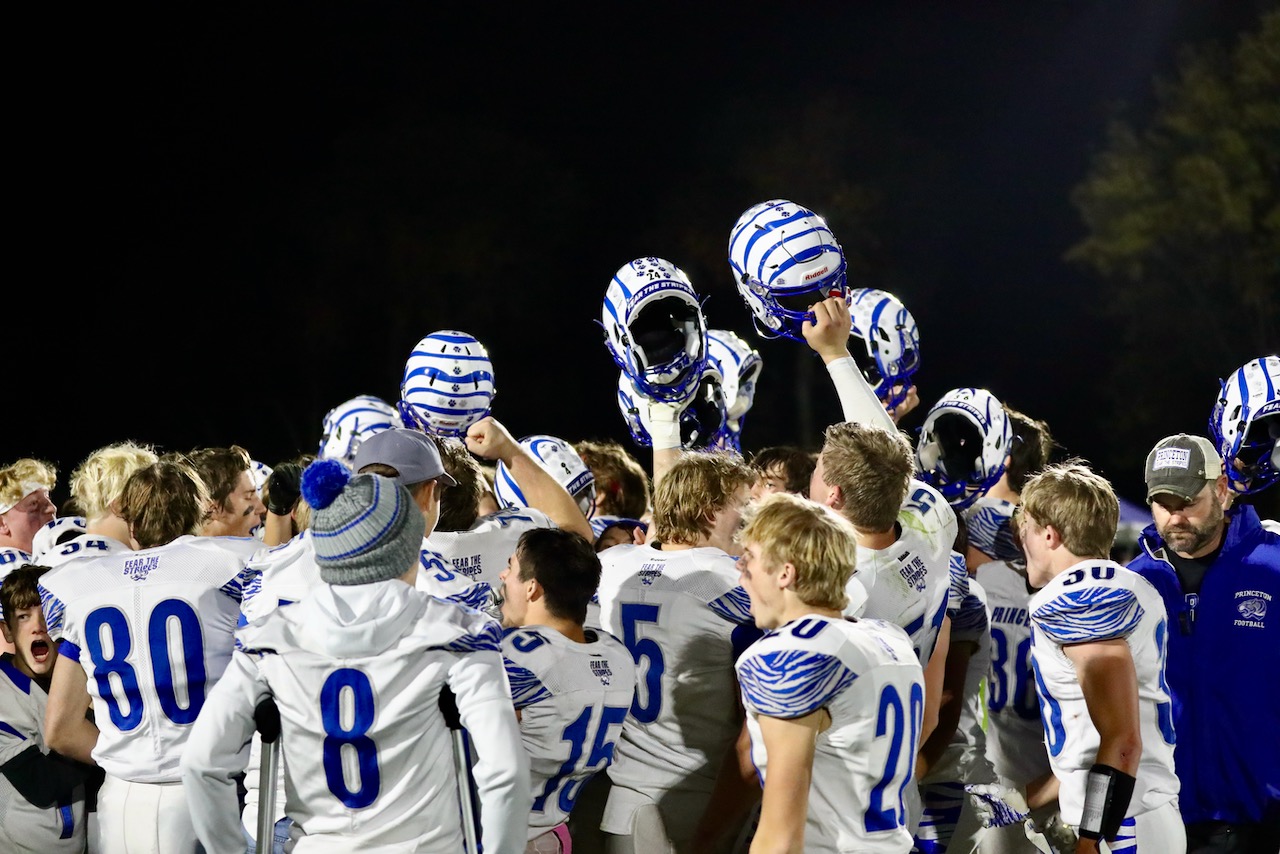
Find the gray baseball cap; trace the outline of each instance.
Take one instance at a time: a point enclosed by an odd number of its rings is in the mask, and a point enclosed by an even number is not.
[[[1145,468],[1148,503],[1158,494],[1165,493],[1179,497],[1188,502],[1192,502],[1206,485],[1215,481],[1224,473],[1222,460],[1212,443],[1206,438],[1185,434],[1177,434],[1160,440],[1148,455]]]
[[[444,466],[434,441],[428,436],[417,430],[401,427],[383,430],[366,438],[357,451],[351,467],[358,473],[366,466],[375,463],[391,466],[400,473],[395,480],[402,485],[408,486],[433,479],[446,486],[457,486],[457,481],[445,472]]]

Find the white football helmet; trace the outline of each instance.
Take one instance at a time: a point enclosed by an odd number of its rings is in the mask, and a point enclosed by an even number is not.
[[[425,336],[414,347],[406,363],[402,381],[399,407],[403,425],[441,436],[464,437],[468,427],[489,414],[495,393],[493,367],[486,348],[473,336],[457,330],[441,330]]]
[[[617,271],[607,289],[602,309],[601,323],[605,331],[606,345],[615,362],[648,397],[666,402],[682,401],[697,383],[706,358],[707,338],[705,321],[698,298],[684,272],[667,260],[653,257],[635,259]]]
[[[362,442],[373,434],[400,425],[400,419],[394,407],[382,399],[372,395],[360,395],[343,402],[329,411],[323,419],[322,432],[317,455],[318,459],[335,459],[351,466]]]
[[[782,198],[755,204],[741,215],[731,231],[728,247],[729,262],[741,296],[752,313],[757,331],[764,337],[784,336],[803,342],[802,323],[811,316],[809,305],[831,296],[847,296],[846,263],[840,245],[822,217],[804,207]]]
[[[919,332],[913,316],[896,296],[878,289],[858,288],[849,291],[851,335],[862,340],[863,348],[851,346],[855,361],[875,393],[889,408],[896,407],[906,399],[913,377],[920,365]]]
[[[938,490],[955,509],[965,509],[995,484],[1003,474],[1012,439],[1011,425],[1002,403],[987,390],[978,388],[959,388],[946,393],[929,411],[922,426],[916,449],[918,477]]]
[[[675,404],[678,409],[682,448],[687,450],[723,446],[726,441],[726,417],[724,396],[717,367],[708,361],[704,365],[700,380],[686,399]],[[618,406],[634,442],[641,447],[652,447],[648,417],[648,402],[653,400],[645,396],[626,373],[622,372],[619,377],[618,392]]]
[[[726,432],[731,448],[740,449],[740,437],[743,417],[753,404],[757,381],[761,372],[763,363],[760,353],[734,332],[722,329],[708,330],[708,358],[719,370],[726,407]]]
[[[521,439],[519,444],[574,497],[585,516],[590,517],[595,507],[595,491],[594,474],[570,443],[551,435],[533,435]],[[494,485],[495,496],[502,507],[526,507],[527,502],[522,491],[504,463],[500,459],[496,466]]]
[[[31,563],[40,564],[44,556],[69,539],[87,533],[87,519],[82,516],[58,516],[39,528],[32,537]]]
[[[1280,402],[1280,356],[1270,355],[1247,362],[1222,383],[1221,390],[1210,417],[1209,427],[1212,438],[1222,457],[1232,490],[1244,494],[1256,493],[1280,480]]]

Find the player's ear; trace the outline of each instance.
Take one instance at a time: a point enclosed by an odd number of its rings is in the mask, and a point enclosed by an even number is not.
[[[15,642],[14,637],[6,620],[0,620],[0,631],[3,635],[4,640],[12,646]]]
[[[1047,543],[1050,548],[1057,548],[1063,545],[1063,539],[1058,529],[1052,525],[1045,525],[1041,536],[1047,537]]]
[[[789,562],[784,562],[781,566],[777,574],[778,588],[785,589],[793,587],[797,580],[797,571],[795,565]]]
[[[840,510],[843,508],[845,501],[841,487],[837,486],[831,486],[829,494],[826,503],[827,506],[835,510]]]

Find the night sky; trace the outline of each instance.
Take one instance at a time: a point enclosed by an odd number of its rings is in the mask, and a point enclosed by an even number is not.
[[[77,51],[59,54],[77,78],[25,131],[34,162],[58,162],[14,249],[38,248],[47,277],[24,285],[37,302],[73,286],[26,336],[10,323],[9,398],[0,462],[33,455],[59,465],[58,500],[75,465],[96,447],[127,438],[172,450],[237,443],[268,464],[316,447],[324,412],[357,393],[395,401],[405,360],[417,339],[442,328],[469,331],[489,347],[498,390],[493,413],[515,433],[629,440],[615,401],[617,373],[595,322],[612,272],[637,256],[660,255],[683,267],[702,296],[709,327],[731,329],[757,343],[765,363],[755,407],[746,419],[745,450],[789,441],[814,447],[840,409],[819,362],[796,342],[759,340],[724,260],[729,229],[743,209],[768,198],[788,198],[822,212],[850,257],[851,285],[891,289],[912,311],[922,332],[921,409],[901,426],[917,428],[928,406],[951,387],[981,385],[1025,413],[1047,420],[1065,450],[1093,460],[1128,497],[1140,499],[1142,453],[1119,460],[1106,438],[1105,367],[1096,310],[1108,287],[1061,258],[1084,230],[1068,198],[1116,114],[1140,120],[1151,107],[1153,74],[1171,75],[1181,43],[1230,42],[1257,20],[1254,4],[1206,2],[1044,2],[1029,3],[593,4],[448,6],[425,3],[286,4],[239,13],[220,7],[99,8],[77,22]],[[1230,365],[1203,365],[1169,401],[1168,432],[1204,430],[1217,379],[1256,352]]]

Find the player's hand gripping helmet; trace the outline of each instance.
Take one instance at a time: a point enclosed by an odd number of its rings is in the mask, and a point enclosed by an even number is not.
[[[763,364],[760,353],[734,332],[722,329],[708,330],[708,360],[716,366],[720,374],[726,409],[726,421],[724,433],[730,447],[735,450],[740,449],[740,437],[743,418],[753,404],[756,386]]]
[[[406,363],[402,381],[399,408],[403,425],[441,436],[464,437],[468,427],[489,414],[495,391],[492,365],[486,348],[473,336],[457,330],[442,330],[427,335],[415,345]]]
[[[595,507],[595,489],[594,474],[570,443],[551,435],[533,435],[521,439],[519,444],[573,496],[585,516],[590,517]],[[502,507],[524,507],[528,504],[521,489],[505,464],[500,459],[496,466],[494,485],[495,496]]]
[[[1243,494],[1256,493],[1280,480],[1280,402],[1280,356],[1271,355],[1252,360],[1239,368],[1222,383],[1221,391],[1210,416],[1209,429],[1214,442],[1224,460],[1226,472],[1233,490]]]
[[[919,331],[913,316],[896,296],[878,289],[861,288],[849,290],[851,335],[862,340],[863,349],[851,344],[850,349],[868,384],[889,409],[896,407],[906,399],[914,375],[920,366]]]
[[[635,259],[617,271],[607,289],[602,309],[602,321],[608,350],[615,362],[648,397],[666,402],[685,400],[699,380],[706,357],[707,337],[705,321],[698,298],[684,272],[667,260],[655,257]]]
[[[998,481],[1004,470],[1012,439],[1011,425],[1001,402],[986,389],[960,388],[948,392],[928,411],[918,439],[916,453],[919,478],[937,489],[955,509],[967,508]]]
[[[803,342],[802,323],[812,317],[809,306],[830,296],[847,296],[845,257],[835,237],[822,217],[808,209],[784,199],[775,199],[754,205],[741,215],[731,232],[728,247],[728,257],[740,294],[753,315],[755,327],[761,336],[771,338],[779,335]]]
[[[394,407],[380,398],[372,395],[360,395],[343,402],[329,411],[323,419],[322,432],[317,455],[319,459],[335,459],[351,466],[362,442],[373,434],[400,425],[400,419]]]
[[[641,447],[652,447],[649,407],[654,403],[675,406],[680,429],[681,447],[686,450],[707,448],[725,441],[726,426],[725,401],[718,368],[706,361],[698,383],[687,399],[670,405],[646,397],[625,373],[620,373],[618,389],[618,405],[634,442]]]

